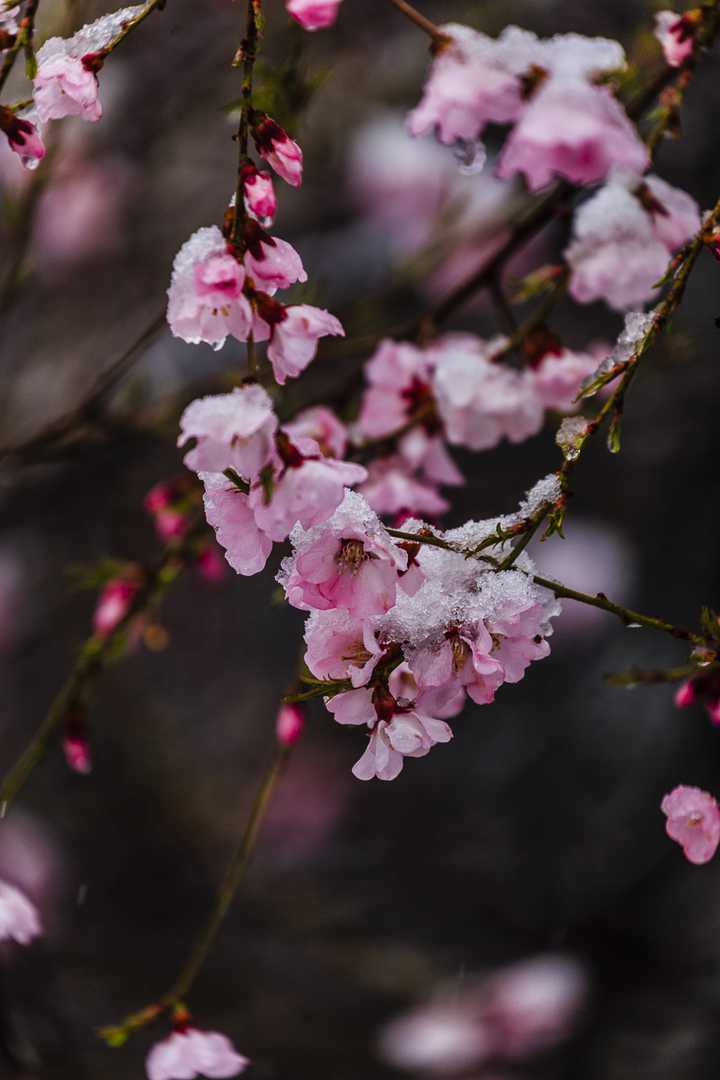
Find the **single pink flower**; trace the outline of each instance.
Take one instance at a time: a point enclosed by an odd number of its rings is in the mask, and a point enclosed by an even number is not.
[[[330,335],[345,337],[345,331],[337,318],[325,310],[304,304],[290,306],[284,309],[284,318],[274,326],[267,354],[272,366],[275,379],[280,385],[284,385],[288,377],[294,378],[301,374],[314,358],[317,350],[317,342],[322,337]]]
[[[503,180],[522,172],[530,189],[537,192],[559,176],[578,184],[596,183],[606,178],[613,165],[641,174],[648,165],[648,151],[622,107],[607,87],[591,85],[583,79],[565,76],[550,78],[540,86],[505,143],[500,158],[497,173]]]
[[[398,452],[411,468],[420,472],[428,480],[435,483],[452,486],[462,486],[466,481],[448,451],[442,436],[432,432],[438,423],[432,423],[427,426],[420,424],[414,426],[397,441]]]
[[[666,829],[668,836],[680,844],[686,857],[690,862],[698,865],[706,863],[713,857],[720,841],[720,809],[715,799],[708,793],[698,788],[681,785],[663,797],[660,810],[667,816]]]
[[[213,226],[199,229],[181,248],[174,260],[171,283],[168,292],[167,318],[172,334],[191,344],[204,342],[219,350],[230,335],[241,341],[246,341],[252,326],[252,310],[242,291],[246,272],[228,251],[226,242],[219,228]]]
[[[303,166],[303,154],[299,145],[277,124],[267,116],[259,115],[251,130],[258,153],[273,169],[279,176],[292,186],[298,187],[302,184]]]
[[[432,407],[431,374],[431,364],[428,354],[412,344],[385,339],[366,364],[364,372],[368,387],[364,393],[356,428],[357,434],[362,438],[372,439],[381,438],[400,429],[421,410],[429,411]]]
[[[276,237],[271,237],[256,226],[250,232],[248,250],[244,258],[245,268],[257,286],[263,291],[286,288],[297,282],[304,283],[308,279],[298,252],[288,242]]]
[[[496,691],[505,679],[504,669],[496,655],[492,655],[496,643],[482,622],[478,621],[474,626],[452,629],[447,632],[444,641],[435,646],[427,646],[414,652],[409,660],[409,666],[420,690],[444,688],[451,694],[458,686],[464,687],[470,697],[478,704],[492,703]]]
[[[394,518],[399,515],[416,516],[433,519],[443,514],[449,509],[449,504],[439,493],[434,485],[413,475],[412,470],[400,454],[370,462],[368,469],[368,481],[358,489],[369,505],[377,514],[390,516]]]
[[[68,767],[74,772],[81,775],[88,775],[92,770],[92,760],[89,743],[86,736],[79,732],[69,731],[63,736],[63,750]]]
[[[88,122],[96,122],[102,117],[102,106],[100,101],[98,80],[94,72],[84,65],[81,58],[70,55],[66,50],[66,43],[56,37],[45,43],[37,53],[37,72],[33,81],[35,103],[41,123],[77,115]]]
[[[565,348],[559,353],[548,352],[531,372],[536,392],[545,409],[563,413],[575,412],[579,406],[575,399],[584,381],[594,374],[599,364],[598,356],[590,352],[581,354]]]
[[[28,898],[18,889],[4,881],[0,881],[0,943],[11,940],[23,945],[27,945],[36,937],[42,933],[42,929],[38,911]]]
[[[100,637],[107,637],[112,633],[128,613],[139,587],[139,581],[128,578],[114,578],[106,583],[100,594],[93,617],[93,632]]]
[[[347,450],[348,438],[347,427],[332,410],[324,406],[313,406],[302,411],[284,425],[284,429],[292,440],[298,438],[311,438],[317,443],[324,457],[342,458]]]
[[[695,43],[694,30],[695,26],[684,17],[675,12],[668,10],[664,10],[656,13],[655,35],[662,47],[666,62],[672,67],[679,67],[692,55]]]
[[[288,12],[305,30],[313,31],[331,26],[336,21],[341,0],[287,0],[286,6]]]
[[[305,724],[304,712],[298,704],[283,704],[278,712],[276,720],[276,734],[278,741],[282,746],[289,747],[295,744],[300,738],[304,730]]]
[[[304,635],[306,644],[305,663],[313,675],[318,679],[337,680],[349,678],[354,688],[360,688],[368,683],[384,650],[377,640],[372,620],[356,618],[343,609],[312,611],[306,622]]]
[[[269,227],[273,223],[277,210],[277,202],[271,175],[266,171],[258,170],[252,163],[244,167],[242,174],[245,210],[264,227]]]
[[[187,533],[190,523],[188,515],[180,509],[170,508],[158,510],[154,517],[155,528],[159,538],[166,542],[179,539]]]
[[[196,444],[185,456],[184,461],[187,467],[196,472],[222,472],[230,466],[246,479],[254,479],[271,458],[274,446],[274,437],[278,422],[273,409],[273,403],[266,391],[256,383],[233,389],[232,393],[209,396],[194,400],[184,411],[181,418],[178,446],[183,446],[193,438]]]
[[[19,157],[23,166],[30,170],[34,170],[47,153],[38,128],[29,119],[19,116],[10,109],[0,106],[0,130],[6,135],[10,149]]]
[[[225,551],[227,561],[236,572],[245,576],[251,576],[263,570],[272,548],[272,541],[257,525],[247,496],[236,488],[222,474],[206,473],[201,475],[205,490],[204,499],[205,512],[208,523],[214,528],[218,543]]]
[[[176,1031],[153,1047],[146,1060],[146,1069],[148,1080],[192,1080],[196,1077],[217,1078],[227,1078],[236,1076],[243,1072],[250,1063],[248,1059],[237,1053],[229,1039],[220,1033],[202,1031],[193,1027],[185,1027]]]

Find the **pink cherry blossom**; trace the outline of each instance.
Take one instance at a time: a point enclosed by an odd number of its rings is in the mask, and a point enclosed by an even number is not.
[[[294,378],[301,374],[314,358],[317,350],[317,342],[322,337],[330,335],[345,337],[345,331],[337,318],[325,310],[304,304],[285,307],[285,317],[274,326],[267,354],[272,366],[275,379],[280,385],[284,385],[288,377]]]
[[[269,499],[262,484],[255,484],[250,492],[249,503],[258,526],[273,540],[279,542],[287,538],[296,522],[306,530],[326,521],[342,501],[347,487],[363,482],[367,477],[367,472],[362,466],[323,457],[317,444],[311,439],[297,439],[295,443],[278,441],[285,459],[277,466],[272,493]]]
[[[85,66],[81,58],[70,55],[67,51],[66,44],[62,39],[55,38],[45,43],[37,53],[38,68],[33,83],[35,104],[42,124],[69,116],[78,116],[89,122],[97,122],[102,115],[98,81],[93,71]]]
[[[504,145],[497,170],[499,176],[506,179],[519,172],[524,174],[530,190],[537,191],[559,176],[578,184],[590,184],[603,180],[615,165],[641,174],[649,163],[647,150],[620,104],[606,87],[592,85],[582,79],[564,76],[550,78],[540,86]]]
[[[252,132],[256,147],[260,155],[282,179],[292,186],[298,187],[302,184],[303,166],[303,154],[300,147],[283,129],[267,116],[260,116],[253,127]]]
[[[348,432],[346,426],[331,409],[321,405],[303,410],[283,426],[291,440],[308,436],[316,442],[325,457],[342,458],[346,452],[348,440]]]
[[[279,710],[276,719],[276,734],[278,741],[282,746],[289,747],[294,745],[300,738],[304,730],[305,724],[304,712],[298,704],[283,704]]]
[[[376,513],[393,517],[400,515],[419,516],[434,518],[444,514],[449,508],[449,504],[439,493],[434,485],[429,482],[416,477],[404,458],[400,454],[387,458],[378,459],[370,463],[368,470],[368,481],[358,489],[369,505]]]
[[[450,692],[459,685],[464,687],[471,698],[478,704],[486,704],[493,701],[495,692],[505,679],[504,668],[495,655],[491,655],[495,644],[489,632],[481,621],[473,626],[448,631],[444,641],[435,647],[425,647],[414,653],[410,659],[409,666],[420,690],[446,688]]]
[[[595,352],[581,353],[564,348],[560,353],[548,352],[531,372],[536,392],[544,407],[561,413],[576,411],[579,406],[575,399],[584,381],[594,374],[601,359]]]
[[[296,250],[287,242],[277,237],[271,237],[260,230],[258,225],[250,231],[248,250],[244,258],[244,264],[247,271],[252,277],[256,285],[262,290],[286,288],[297,282],[304,283],[308,279],[300,257]]]
[[[37,126],[29,118],[19,116],[10,109],[0,106],[0,130],[6,135],[10,149],[19,157],[23,166],[30,170],[34,170],[47,153]]]
[[[128,578],[114,578],[106,583],[99,597],[93,618],[93,627],[94,633],[101,637],[106,637],[111,634],[128,613],[140,585],[139,581]]]
[[[254,479],[271,458],[277,422],[272,401],[266,391],[258,384],[250,384],[226,394],[209,396],[193,401],[181,416],[178,446],[182,446],[193,438],[197,444],[186,455],[184,459],[186,466],[196,472],[222,472],[230,466],[244,478]]]
[[[675,696],[675,705],[680,708],[685,708],[697,702],[702,702],[711,721],[715,726],[720,725],[720,676],[717,671],[712,670],[707,672],[699,672],[680,686]]]
[[[86,736],[82,732],[69,730],[63,737],[63,751],[68,767],[74,772],[80,775],[88,775],[92,770],[92,760],[89,743]]]
[[[195,561],[195,566],[203,580],[207,583],[213,585],[220,583],[224,580],[226,572],[225,562],[219,549],[215,543],[209,542],[198,554]]]
[[[336,21],[341,0],[287,0],[286,6],[288,12],[305,30],[313,31],[331,26]]]
[[[228,252],[226,242],[219,228],[212,226],[199,229],[181,248],[174,260],[171,284],[168,293],[168,323],[173,334],[192,344],[204,342],[219,350],[229,334],[242,341],[247,340],[252,324],[252,310],[242,290],[246,272]]]
[[[429,356],[422,350],[409,343],[385,339],[365,366],[365,377],[369,387],[364,393],[356,428],[359,435],[368,439],[380,438],[394,432],[402,427],[413,413],[431,400],[430,380],[431,366]]]
[[[397,441],[398,452],[412,469],[420,471],[427,480],[440,484],[452,486],[463,486],[465,479],[450,455],[441,435],[433,433],[439,424],[437,420],[427,425],[416,424]]]
[[[720,841],[720,809],[715,799],[709,793],[697,788],[680,785],[664,797],[661,804],[662,812],[667,816],[666,829],[668,836],[680,844],[687,859],[691,862],[698,865],[706,863],[713,857]]]
[[[147,1057],[146,1068],[148,1080],[192,1080],[196,1077],[217,1078],[227,1078],[236,1076],[243,1072],[250,1063],[248,1059],[237,1053],[229,1039],[221,1033],[202,1031],[193,1027],[185,1027],[172,1033],[169,1037],[154,1046]]]
[[[695,42],[693,25],[688,23],[687,19],[675,12],[668,10],[664,10],[656,13],[655,35],[661,44],[666,62],[673,67],[679,67],[692,55]]]
[[[658,176],[651,174],[643,177],[637,196],[643,202],[644,188],[649,192],[649,197],[645,200],[655,236],[666,248],[670,254],[678,249],[701,229],[701,217],[699,207],[695,199],[683,190],[672,186]]]
[[[27,945],[36,937],[42,933],[42,929],[38,911],[28,898],[18,889],[4,881],[0,881],[0,943],[11,940],[23,945]]]
[[[530,371],[519,372],[500,362],[493,362],[491,358],[502,343],[501,338],[487,343],[465,335],[457,338],[450,336],[434,350],[437,365],[433,379],[433,390],[449,442],[476,450],[492,448],[504,437],[513,442],[519,442],[537,433],[543,425],[544,411]]]
[[[356,618],[343,609],[312,611],[306,622],[305,631],[306,652],[305,661],[308,668],[317,679],[336,680],[349,678],[353,687],[358,688],[367,685],[384,650],[377,640],[372,620]]]
[[[223,476],[216,473],[200,474],[205,488],[204,499],[205,512],[208,523],[214,528],[218,543],[225,550],[228,563],[238,573],[248,577],[263,570],[272,547],[272,542],[256,523],[247,495],[240,491]]]
[[[399,572],[407,570],[408,557],[406,552],[396,545],[360,495],[349,491],[333,516],[307,534],[298,529],[292,533],[294,556],[283,565],[282,579],[289,601],[296,606],[321,610],[340,608],[361,619],[386,612],[395,602]]]
[[[273,223],[277,210],[277,203],[272,178],[269,172],[257,170],[254,165],[248,164],[242,171],[245,210],[264,227],[268,227]]]
[[[4,31],[7,35],[13,35],[17,34],[18,28],[18,17],[20,13],[20,4],[9,8],[3,8],[0,12],[0,31]],[[0,51],[3,49],[0,44]]]

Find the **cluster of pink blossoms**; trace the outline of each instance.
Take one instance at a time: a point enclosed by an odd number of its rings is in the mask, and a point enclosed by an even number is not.
[[[309,612],[305,632],[307,668],[318,679],[338,684],[325,700],[337,723],[364,727],[369,733],[368,747],[352,770],[356,778],[392,780],[401,772],[405,757],[424,757],[435,744],[449,742],[453,733],[445,721],[461,712],[466,694],[477,704],[490,703],[501,684],[519,682],[530,662],[548,656],[551,620],[561,610],[553,595],[532,582],[533,564],[522,554],[511,570],[497,571],[466,557],[468,552],[516,518],[474,522],[442,534],[452,550],[392,538],[360,493],[348,492],[333,516],[311,529],[296,525],[291,534],[293,554],[284,561],[278,578],[291,605]],[[435,535],[424,522],[409,520],[403,528],[414,534]],[[560,494],[543,481],[541,498]],[[500,555],[499,545],[490,552]]]

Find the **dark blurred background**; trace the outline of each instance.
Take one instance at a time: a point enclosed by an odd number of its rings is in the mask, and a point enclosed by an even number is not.
[[[720,1070],[720,863],[691,867],[664,833],[659,800],[677,782],[720,789],[720,738],[700,709],[677,711],[669,687],[622,691],[603,684],[603,674],[635,663],[654,667],[685,662],[682,644],[568,603],[556,626],[552,655],[489,707],[471,707],[454,723],[454,743],[408,765],[396,782],[361,784],[350,775],[359,740],[316,705],[267,823],[252,870],[189,1002],[198,1025],[228,1032],[259,1080],[355,1080],[399,1075],[377,1043],[385,1023],[450,986],[456,990],[513,961],[560,950],[581,965],[588,995],[565,1039],[510,1064],[465,1067],[466,1080],[708,1080]],[[40,908],[48,933],[30,948],[8,951],[0,975],[0,1077],[138,1078],[154,1032],[141,1032],[121,1051],[106,1050],[94,1031],[146,1004],[168,987],[204,919],[272,748],[277,698],[293,677],[302,622],[299,613],[271,603],[278,556],[264,575],[211,586],[189,571],[169,594],[162,616],[171,641],[161,654],[138,650],[104,677],[90,715],[94,770],[87,778],[71,774],[56,746],[0,827],[0,877],[22,882]],[[28,182],[6,154],[0,162],[4,273],[16,270],[0,328],[0,445],[25,440],[73,406],[162,308],[174,253],[194,229],[220,220],[234,185],[235,148],[225,106],[239,94],[239,76],[228,65],[241,33],[243,5],[225,0],[171,0],[112,56],[101,76],[106,117],[99,125],[62,124],[51,179]],[[443,291],[426,251],[449,238],[419,188],[433,169],[455,184],[451,152],[404,136],[402,115],[418,100],[428,58],[426,40],[386,2],[345,0],[335,29],[310,36],[291,25],[280,2],[268,2],[264,60],[302,72],[315,91],[292,126],[307,155],[304,187],[282,190],[276,229],[300,250],[311,279],[312,299],[342,316],[351,339],[411,320]],[[243,347],[230,343],[222,353],[186,345],[161,332],[114,395],[111,414],[58,453],[5,459],[0,468],[0,688],[3,768],[12,763],[48,708],[89,628],[95,596],[70,590],[66,567],[108,556],[151,562],[160,548],[141,503],[149,487],[182,471],[173,436],[181,403],[243,365]],[[686,624],[696,624],[701,603],[720,604],[718,552],[718,266],[702,258],[671,333],[650,355],[628,403],[621,456],[593,446],[577,475],[565,542],[555,537],[537,554],[541,564],[566,581]],[[462,21],[493,34],[512,21],[543,34],[569,30],[618,37],[649,77],[660,62],[647,5],[626,0],[584,5],[538,0],[426,3],[421,8],[438,22]],[[558,464],[551,428],[521,446],[458,456],[469,482],[455,497],[448,524],[513,511],[526,488]],[[703,62],[688,93],[681,139],[660,149],[656,170],[708,207],[720,192],[717,56]],[[572,346],[615,337],[622,321],[602,307],[563,305],[551,323]],[[351,345],[325,348],[295,395],[338,386],[367,353]],[[479,176],[457,182],[480,203],[459,226],[469,266],[486,238],[491,181]],[[520,272],[557,257],[567,225],[560,221],[526,256]],[[452,326],[494,334],[493,311],[480,303],[462,310]],[[388,220],[383,184],[399,187],[421,235],[408,237],[401,210]],[[32,235],[23,238],[14,222],[29,199],[36,205]],[[49,33],[63,17],[62,5],[46,0],[40,28]]]

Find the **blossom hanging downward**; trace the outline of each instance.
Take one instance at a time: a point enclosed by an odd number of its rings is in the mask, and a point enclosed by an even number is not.
[[[672,67],[679,67],[692,56],[695,43],[695,34],[699,21],[697,16],[702,17],[702,9],[697,9],[681,15],[668,9],[656,13],[655,17],[656,23],[655,34],[662,47],[666,62]]]
[[[698,788],[680,785],[662,799],[661,808],[667,819],[666,830],[669,837],[681,845],[688,861],[698,865],[706,863],[713,857],[720,841],[720,808],[714,798],[708,793]]]
[[[305,30],[313,31],[331,26],[336,21],[341,0],[287,0],[287,11]]]
[[[229,1078],[241,1074],[250,1063],[248,1059],[237,1053],[229,1039],[220,1033],[202,1031],[193,1027],[182,1026],[167,1038],[154,1046],[147,1057],[146,1068],[148,1080],[193,1080],[197,1077],[218,1078]]]
[[[10,109],[0,105],[0,129],[7,138],[10,149],[19,156],[21,162],[25,168],[33,171],[45,156],[46,150],[38,128],[31,120],[18,115]]]
[[[258,153],[273,169],[279,176],[292,186],[298,187],[302,184],[303,166],[303,154],[300,147],[278,124],[265,114],[253,113],[253,121],[252,134]]]
[[[228,336],[233,336],[241,341],[246,340],[252,327],[252,309],[242,290],[245,280],[245,269],[228,251],[225,239],[217,225],[198,229],[183,246],[175,257],[168,297],[167,319],[172,333],[190,344],[204,342],[213,346],[216,350],[223,346]]]

